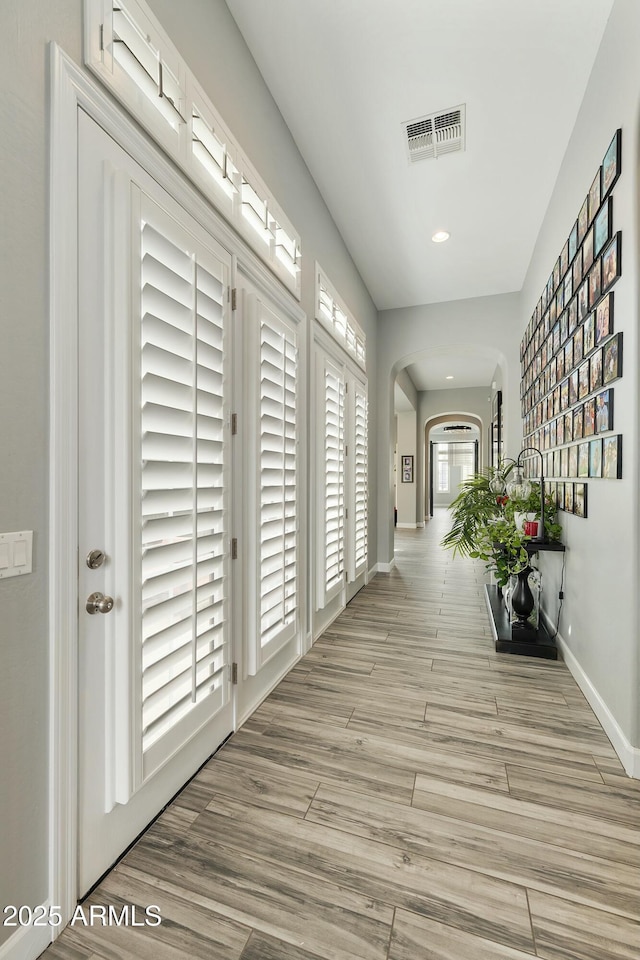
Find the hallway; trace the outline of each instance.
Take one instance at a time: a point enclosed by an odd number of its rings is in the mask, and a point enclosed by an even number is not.
[[[188,957],[212,960],[517,960],[630,960],[638,956],[640,902],[638,894],[640,786],[626,777],[613,749],[564,664],[495,654],[483,596],[483,564],[454,558],[438,546],[448,518],[443,512],[422,530],[397,532],[395,570],[375,576],[246,724],[193,780],[85,904],[114,905],[160,905],[163,925],[134,928],[74,925],[43,955],[49,960],[171,960]]]

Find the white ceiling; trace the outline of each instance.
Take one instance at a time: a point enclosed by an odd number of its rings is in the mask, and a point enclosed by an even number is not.
[[[417,390],[457,389],[481,386],[490,387],[496,368],[496,360],[489,356],[480,356],[475,351],[467,353],[434,354],[427,352],[406,368]],[[448,380],[447,376],[452,376],[453,380]]]
[[[520,290],[613,0],[261,0],[226,0],[379,310]],[[413,164],[407,160],[402,122],[461,104],[467,104],[467,152]],[[451,232],[449,242],[437,245],[429,239],[437,228]]]

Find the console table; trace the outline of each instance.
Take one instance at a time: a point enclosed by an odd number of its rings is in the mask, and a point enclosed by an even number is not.
[[[558,650],[555,642],[544,625],[540,616],[538,629],[530,626],[513,628],[500,589],[495,585],[485,585],[485,595],[497,652],[516,654],[555,660],[558,658]],[[565,552],[565,545],[556,542],[548,543],[529,541],[525,545],[528,555],[532,556],[540,551]]]

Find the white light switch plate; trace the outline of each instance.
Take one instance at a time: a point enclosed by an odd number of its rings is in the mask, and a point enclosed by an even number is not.
[[[32,572],[32,547],[33,531],[20,531],[0,534],[0,579],[4,579],[30,573]]]

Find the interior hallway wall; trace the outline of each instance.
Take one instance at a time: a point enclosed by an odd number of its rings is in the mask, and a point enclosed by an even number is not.
[[[521,314],[519,293],[416,306],[384,311],[379,314],[377,396],[378,424],[378,561],[389,564],[393,556],[393,445],[394,429],[393,385],[397,373],[425,351],[469,353],[498,360],[504,372],[505,421],[508,449],[518,449],[521,441],[521,426],[519,402],[519,318]]]
[[[622,231],[622,275],[614,287],[615,327],[624,337],[624,377],[613,384],[615,404],[615,432],[623,434],[623,480],[588,480],[588,519],[560,513],[567,550],[563,608],[559,629],[568,650],[567,659],[580,675],[610,736],[640,777],[640,678],[638,626],[639,528],[638,485],[639,430],[638,315],[639,287],[638,200],[640,85],[637,44],[640,33],[640,4],[635,0],[616,0],[614,5],[536,245],[523,290],[520,329],[521,336],[617,127],[622,127],[622,174],[613,191],[613,229]],[[557,614],[560,568],[557,557],[542,559],[545,602],[554,623]]]

